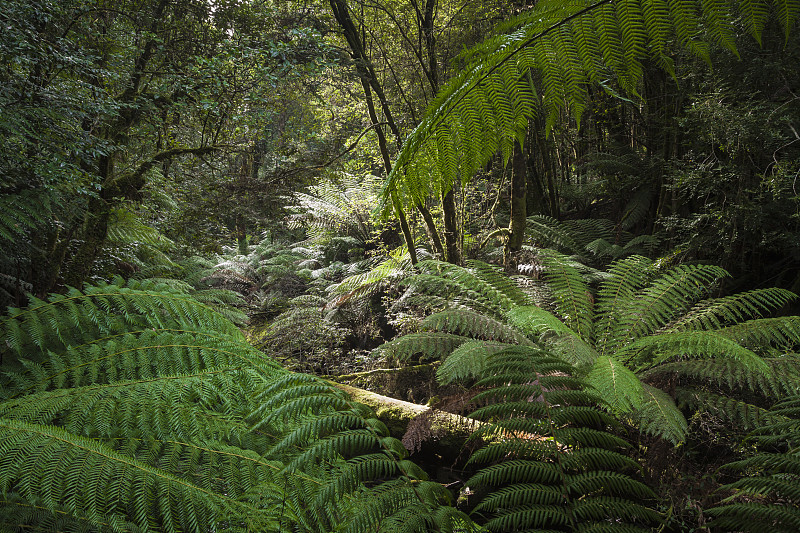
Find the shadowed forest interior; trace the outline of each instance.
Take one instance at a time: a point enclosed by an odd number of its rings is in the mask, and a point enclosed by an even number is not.
[[[5,0],[0,12],[0,532],[705,532],[800,532],[800,0]]]

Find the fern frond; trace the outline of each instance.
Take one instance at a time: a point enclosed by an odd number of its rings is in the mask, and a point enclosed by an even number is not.
[[[21,398],[0,403],[0,416],[44,425],[58,422],[62,428],[72,433],[109,439],[122,433],[161,440],[223,439],[237,432],[241,437],[249,429],[231,418],[234,413],[245,414],[252,408],[250,394],[264,379],[257,374],[229,367],[198,371],[192,374],[165,375],[134,381],[120,381],[104,384],[96,384],[25,395]]]
[[[618,320],[613,337],[619,341],[624,340],[628,342],[649,334],[659,329],[684,312],[707,291],[710,284],[718,279],[728,275],[724,269],[711,265],[680,265],[662,274],[654,280],[631,301]]]
[[[110,218],[107,237],[108,241],[114,244],[122,244],[137,243],[156,248],[168,248],[174,246],[174,242],[169,239],[155,229],[141,222],[135,213],[123,208],[117,208],[112,210],[111,218]]]
[[[460,345],[451,352],[437,370],[436,377],[441,384],[447,384],[457,381],[462,381],[484,375],[487,357],[492,354],[509,347],[509,345],[495,342],[479,341],[469,341]]]
[[[486,294],[495,294],[492,290],[499,294],[503,300],[508,299],[512,305],[527,305],[531,303],[530,297],[510,278],[506,276],[500,267],[483,262],[474,260],[469,260],[467,265],[471,272],[479,279],[486,284],[487,288],[484,290]]]
[[[662,331],[674,331],[707,329],[719,329],[730,323],[739,323],[755,317],[760,318],[764,314],[780,308],[797,298],[795,294],[787,290],[778,288],[766,288],[753,290],[724,297],[700,302],[677,320],[666,326]]]
[[[143,529],[148,529],[149,524],[159,522],[173,530],[201,531],[202,527],[216,523],[220,516],[227,516],[236,508],[245,509],[245,504],[202,488],[186,480],[121,454],[94,440],[76,436],[58,428],[0,418],[0,454],[3,458],[0,473],[0,491],[6,494],[16,492],[29,501],[40,501],[45,508],[55,510],[58,502],[63,502],[68,512],[91,518],[91,523],[101,528],[106,516],[121,518],[129,513],[133,522]],[[256,508],[247,508],[246,515],[256,525],[261,512]],[[155,500],[160,502],[155,507],[149,503]]]
[[[643,391],[642,384],[638,377],[623,364],[611,357],[605,356],[599,356],[586,377],[586,383],[593,387],[615,412],[628,412],[641,408],[643,400]]]
[[[557,219],[543,215],[538,215],[527,218],[525,229],[526,237],[536,246],[556,249],[563,253],[573,255],[578,255],[582,252],[581,247],[574,239],[574,233],[565,227]]]
[[[578,270],[571,266],[565,257],[555,252],[547,252],[542,256],[545,268],[545,278],[553,293],[556,309],[558,313],[567,326],[589,344],[593,341],[593,314],[591,294],[587,285]]]
[[[418,354],[422,360],[442,359],[463,343],[471,341],[469,337],[444,333],[428,332],[409,334],[384,344],[377,348],[381,352],[387,357],[400,361],[408,361]]]
[[[644,379],[662,374],[672,374],[693,380],[714,383],[726,387],[730,390],[747,390],[758,393],[766,397],[781,397],[794,394],[800,389],[800,357],[787,355],[782,357],[764,359],[764,363],[769,367],[770,371],[764,372],[758,368],[753,369],[733,359],[717,359],[687,360],[660,365],[639,374]]]
[[[787,317],[754,319],[738,324],[724,327],[718,330],[717,333],[738,343],[756,350],[771,347],[780,350],[789,350],[800,340],[800,317],[789,316]]]
[[[346,278],[339,283],[330,288],[330,295],[335,296],[334,305],[340,305],[353,298],[366,297],[374,293],[387,283],[396,282],[404,279],[412,274],[412,265],[408,251],[398,258],[393,254],[370,270],[360,274],[355,274]]]
[[[739,531],[755,533],[766,530],[781,533],[795,533],[800,527],[800,515],[794,507],[783,505],[766,505],[758,503],[735,503],[726,506],[707,509],[706,513],[712,517],[714,526],[726,531]]]
[[[637,294],[645,285],[652,274],[652,260],[639,256],[633,256],[613,263],[609,269],[610,276],[601,283],[598,294],[596,314],[597,318],[596,334],[599,353],[606,354],[618,341],[617,337],[622,333],[620,323]]]
[[[677,407],[672,397],[661,390],[644,383],[643,388],[643,399],[642,406],[634,416],[638,422],[641,432],[663,438],[676,445],[684,441],[687,434],[688,424],[682,413]]]
[[[463,527],[466,532],[478,530],[474,524],[462,513],[451,507],[442,506],[440,502],[446,502],[450,500],[449,492],[439,484],[400,478],[383,483],[369,492],[361,495],[352,507],[353,513],[346,522],[342,530],[351,533],[402,531],[421,533],[428,531],[458,531]]]
[[[660,364],[681,359],[694,358],[729,358],[746,367],[750,370],[768,374],[770,369],[763,359],[751,350],[741,346],[728,338],[713,331],[687,331],[648,336],[633,342],[616,352],[615,357],[634,365],[640,370],[648,369]]]
[[[624,441],[606,432],[605,428],[615,422],[597,407],[599,397],[583,390],[583,382],[570,376],[569,367],[547,356],[546,352],[522,354],[514,349],[490,355],[485,373],[493,375],[480,381],[477,386],[494,388],[474,396],[473,403],[486,405],[473,412],[470,417],[491,422],[481,427],[474,435],[490,443],[470,457],[470,463],[495,463],[483,468],[467,482],[468,487],[489,491],[476,506],[474,513],[487,519],[486,526],[489,530],[554,530],[558,528],[606,528],[609,519],[622,530],[636,528],[634,524],[653,523],[659,515],[640,502],[654,497],[650,489],[624,472],[637,464],[619,453],[618,449],[627,445]],[[559,375],[553,375],[553,363],[560,365]]]
[[[534,306],[520,306],[512,309],[507,315],[508,321],[514,326],[531,338],[536,339],[540,342],[551,345],[565,360],[577,365],[593,364],[597,356],[594,348],[559,319],[544,309]]]
[[[797,446],[797,437],[800,432],[800,396],[792,396],[773,406],[769,412],[776,417],[773,421],[761,424],[751,437],[751,442],[759,446],[760,453],[742,460],[727,464],[723,468],[729,472],[741,472],[747,476],[721,487],[720,491],[735,491],[733,495],[724,499],[720,505],[706,511],[712,518],[712,525],[720,529],[752,532],[765,530],[785,532],[795,531],[800,525],[800,457]]]
[[[243,363],[250,366],[276,369],[276,365],[242,340],[195,332],[149,329],[104,338],[58,351],[48,350],[47,354],[34,360],[22,359],[23,371],[9,372],[8,377],[18,385],[10,388],[15,394],[53,388],[78,387],[94,383],[109,383],[119,380],[149,379],[155,376],[190,373],[217,367]]]
[[[509,327],[501,322],[472,311],[463,309],[443,311],[429,316],[420,322],[420,328],[426,331],[434,331],[450,333],[490,341],[513,344],[532,345],[531,341],[517,330]]]
[[[768,410],[744,401],[707,391],[697,389],[681,388],[676,391],[676,399],[680,405],[696,410],[702,410],[710,413],[727,423],[743,429],[749,431],[765,425],[783,422],[786,418],[773,414]]]
[[[10,309],[0,324],[0,330],[5,338],[9,339],[6,348],[21,356],[37,350],[43,353],[49,350],[60,350],[71,344],[82,344],[92,339],[138,329],[144,324],[161,329],[213,329],[234,339],[244,339],[238,328],[215,311],[186,294],[165,289],[157,290],[139,290],[139,282],[131,280],[127,286],[109,284],[86,288],[84,292],[72,288],[66,295],[52,295],[48,301],[33,299],[27,309]]]
[[[354,408],[344,392],[314,376],[290,373],[273,379],[266,387],[259,391],[256,400],[258,406],[249,417],[255,428],[265,426],[274,426],[281,427],[287,425],[291,426],[321,415],[340,410],[346,410]]]

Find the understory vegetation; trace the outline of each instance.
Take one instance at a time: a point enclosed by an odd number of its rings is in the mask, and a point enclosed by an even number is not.
[[[400,0],[353,1],[8,0],[0,10],[0,353],[0,532],[89,532],[724,532],[800,532],[800,78],[797,0],[601,0],[597,2]]]

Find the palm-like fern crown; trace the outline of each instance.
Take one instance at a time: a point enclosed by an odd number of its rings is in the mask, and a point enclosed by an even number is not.
[[[456,303],[457,309],[435,313],[421,323],[422,332],[402,337],[384,346],[383,350],[401,360],[416,354],[445,359],[438,373],[443,381],[482,376],[486,358],[510,345],[539,344],[574,366],[618,413],[637,418],[643,430],[677,442],[683,439],[688,426],[674,399],[691,408],[708,408],[748,428],[756,425],[767,415],[762,408],[730,398],[738,391],[748,390],[767,397],[796,392],[800,386],[800,362],[796,356],[784,353],[800,341],[800,317],[768,318],[769,314],[796,298],[794,294],[782,289],[760,289],[721,298],[706,298],[725,271],[712,265],[680,265],[673,267],[637,255],[615,262],[600,278],[598,290],[594,290],[572,260],[554,251],[543,251],[540,256],[547,290],[536,293],[549,297],[549,305],[532,305],[532,298],[514,285],[487,265],[465,268],[434,263],[423,265],[423,273],[411,280],[409,292],[402,300],[409,302]],[[670,395],[659,389],[659,385],[677,379],[678,385]]]
[[[224,317],[171,284],[132,282],[109,284],[35,301],[27,309],[11,309],[1,324],[4,375],[0,405],[0,531],[28,528],[98,531],[194,531],[223,530],[370,531],[414,517],[407,530],[469,528],[469,519],[444,503],[446,494],[438,484],[426,482],[420,469],[406,460],[402,445],[366,410],[325,382],[288,373],[246,343],[240,331]],[[364,489],[365,480],[372,480],[372,490]]]
[[[636,215],[633,211],[640,203],[625,209],[625,217],[619,225],[607,219],[583,219],[560,221],[544,215],[537,215],[528,218],[526,224],[526,238],[538,248],[551,248],[563,253],[577,258],[587,264],[592,260],[599,261],[609,261],[632,255],[646,255],[655,249],[659,241],[657,237],[649,235],[634,236],[623,229],[629,221],[634,220]]]
[[[379,178],[369,175],[363,177],[344,173],[340,173],[323,179],[307,193],[295,193],[298,204],[294,209],[298,213],[292,217],[292,221],[307,228],[311,239],[329,238],[332,232],[338,235],[347,235],[365,242],[370,239],[373,228],[370,213],[377,199],[376,192],[379,186]]]
[[[672,50],[676,45],[708,61],[710,45],[713,41],[736,53],[736,22],[758,41],[772,13],[788,38],[800,12],[800,4],[796,0],[717,2],[694,0],[584,0],[569,3],[554,1],[540,2],[529,12],[503,25],[504,33],[489,39],[465,55],[467,65],[462,74],[452,79],[431,104],[421,122],[408,138],[384,187],[383,200],[385,209],[389,208],[392,195],[403,194],[411,203],[420,204],[433,194],[449,190],[456,181],[467,181],[499,151],[506,161],[511,156],[515,141],[523,142],[529,119],[540,115],[545,117],[548,132],[564,110],[579,122],[589,98],[589,86],[598,86],[611,91],[608,80],[615,80],[622,91],[635,97],[643,75],[645,61],[653,61],[673,75]]]

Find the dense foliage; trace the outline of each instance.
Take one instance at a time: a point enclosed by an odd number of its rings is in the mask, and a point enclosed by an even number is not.
[[[800,47],[797,0],[614,0],[586,1],[312,0],[307,2],[166,0],[6,1],[0,9],[0,449],[0,531],[797,531],[800,527],[798,436],[800,243],[797,179],[800,168]]]

